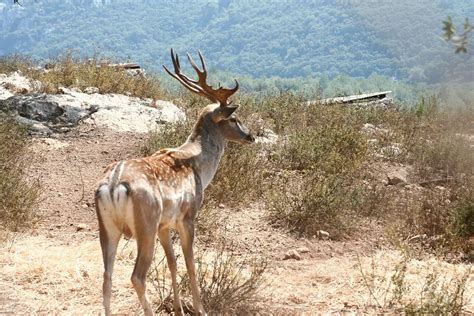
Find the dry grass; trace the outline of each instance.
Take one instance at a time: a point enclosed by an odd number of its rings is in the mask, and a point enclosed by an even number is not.
[[[364,264],[359,260],[358,265],[365,287],[370,296],[369,304],[373,305],[378,309],[395,311],[410,315],[430,314],[443,315],[458,315],[462,313],[471,293],[467,291],[471,268],[468,266],[458,267],[454,270],[444,264],[439,264],[434,259],[426,260],[432,265],[412,259],[405,253],[400,256],[397,262],[394,262],[392,268],[385,271],[380,267],[384,265],[373,257]]]
[[[263,276],[268,263],[262,258],[239,257],[227,251],[226,238],[221,238],[217,248],[211,251],[210,249],[202,250],[195,256],[197,278],[204,307],[208,313],[215,314],[239,313],[252,311],[254,305],[258,299],[258,294],[264,282]],[[156,290],[159,294],[155,303],[158,311],[165,311],[169,313],[173,312],[172,295],[169,273],[164,256],[159,260],[155,259],[155,264],[149,275],[149,279]],[[191,301],[191,295],[188,275],[186,271],[182,271],[178,278],[179,289],[185,311],[192,312]]]
[[[0,309],[5,312],[11,312],[15,314],[98,314],[103,312],[102,301],[102,283],[103,267],[99,241],[86,239],[80,243],[63,244],[58,240],[65,236],[56,235],[52,238],[25,236],[19,235],[13,242],[0,245],[0,260],[2,266],[0,277],[1,287],[0,296],[6,300],[0,299]],[[119,245],[119,249],[114,269],[113,286],[112,311],[129,314],[138,312],[142,310],[130,281],[136,254],[135,243],[126,243],[123,239]]]
[[[0,73],[3,74],[8,74],[15,71],[19,70],[23,72],[28,70],[28,68],[32,67],[34,63],[33,62],[33,61],[23,56],[19,55],[11,55],[13,56],[0,57]]]
[[[335,239],[345,236],[357,225],[358,209],[364,206],[364,195],[359,185],[360,168],[366,158],[367,148],[366,137],[359,131],[362,124],[351,108],[340,106],[329,106],[313,105],[308,107],[299,99],[286,97],[281,104],[274,104],[273,117],[275,128],[286,136],[271,158],[275,175],[272,179],[273,184],[267,192],[266,198],[269,209],[269,219],[274,223],[284,226],[297,233],[311,236],[316,234],[318,230],[328,230]]]
[[[404,149],[403,154],[392,160],[412,166],[411,181],[423,185],[416,190],[416,194],[399,194],[398,198],[390,193],[391,197],[401,201],[398,208],[392,204],[386,205],[381,205],[381,209],[386,212],[391,224],[388,231],[396,231],[397,239],[405,240],[418,235],[426,235],[423,247],[432,249],[441,254],[460,252],[465,254],[464,259],[472,260],[472,245],[468,240],[474,236],[472,225],[474,196],[473,188],[474,184],[474,131],[473,127],[474,113],[471,109],[440,109],[436,103],[436,99],[432,99],[428,105],[426,101],[421,102],[417,109],[411,112],[400,114],[405,118],[409,118],[406,125],[399,125],[400,121],[395,121],[390,127],[393,131],[391,137]]]
[[[17,56],[7,57],[0,60],[0,73],[8,73],[12,71],[19,70],[28,77],[34,80],[36,84],[35,89],[36,92],[52,93],[58,93],[60,87],[77,88],[81,90],[90,87],[94,87],[98,88],[100,93],[104,94],[109,93],[125,94],[141,98],[163,99],[165,95],[158,81],[152,77],[140,75],[131,75],[121,68],[100,65],[100,61],[96,58],[80,58],[69,52],[64,55],[59,56],[48,64],[48,69],[41,69],[33,66],[36,64],[28,59]]]
[[[29,228],[37,217],[34,211],[38,204],[40,195],[40,186],[37,180],[31,179],[28,173],[28,169],[32,161],[31,157],[32,153],[28,151],[27,129],[17,124],[14,119],[8,116],[0,116],[0,222],[3,228],[15,231],[24,228]]]

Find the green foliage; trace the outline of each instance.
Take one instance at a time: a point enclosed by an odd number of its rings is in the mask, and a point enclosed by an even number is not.
[[[469,70],[474,62],[473,56],[453,56],[450,47],[439,40],[439,24],[447,14],[473,17],[473,8],[470,0],[444,1],[379,1],[375,3],[368,1],[276,1],[270,2],[252,1],[228,1],[227,6],[215,1],[201,0],[190,3],[142,0],[80,1],[76,0],[22,1],[23,7],[16,6],[7,0],[1,0],[0,5],[0,19],[3,23],[0,38],[0,56],[19,52],[31,54],[35,57],[48,58],[72,48],[84,55],[93,55],[97,52],[123,60],[131,58],[149,69],[159,70],[161,64],[168,62],[170,46],[180,53],[200,48],[215,67],[251,77],[290,78],[313,78],[326,75],[331,79],[342,74],[352,77],[368,77],[372,74],[432,83],[454,78],[470,79]]]
[[[456,49],[455,52],[458,53],[467,53],[468,35],[474,28],[470,23],[468,18],[466,18],[463,27],[463,32],[458,34],[450,16],[443,22],[443,33],[444,31],[443,37],[446,41],[451,42]]]

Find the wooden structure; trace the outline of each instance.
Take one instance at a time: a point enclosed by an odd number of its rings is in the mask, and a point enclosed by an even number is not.
[[[392,91],[381,91],[383,92],[378,92],[356,95],[341,97],[330,98],[312,101],[309,101],[308,104],[309,105],[317,103],[318,104],[350,104],[367,103],[371,102],[378,101],[388,98],[388,95],[392,93]]]

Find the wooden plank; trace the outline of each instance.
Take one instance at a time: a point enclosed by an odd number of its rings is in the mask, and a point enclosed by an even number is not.
[[[373,99],[382,99],[386,97],[387,97],[387,95],[392,93],[392,91],[384,91],[380,92],[368,93],[364,94],[342,97],[330,98],[326,99],[322,99],[319,103],[327,104],[336,103],[348,103],[365,102],[369,101]]]

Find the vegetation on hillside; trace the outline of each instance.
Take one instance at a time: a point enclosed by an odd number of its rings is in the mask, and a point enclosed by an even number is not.
[[[374,74],[420,82],[437,83],[447,80],[474,80],[468,70],[474,68],[474,54],[454,55],[449,44],[442,41],[440,22],[448,15],[474,18],[474,7],[470,0],[444,1],[377,1],[375,6],[373,1],[262,1],[201,0],[190,3],[142,0],[117,0],[97,1],[93,0],[41,1],[24,0],[21,7],[8,0],[1,0],[0,5],[0,56],[17,52],[28,53],[35,57],[48,58],[71,48],[89,56],[98,53],[123,59],[130,58],[156,71],[167,59],[170,46],[181,52],[200,48],[208,58],[212,59],[217,68],[252,77],[314,78],[325,75],[331,79],[339,75],[354,77],[367,77]]]

